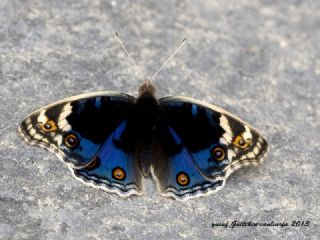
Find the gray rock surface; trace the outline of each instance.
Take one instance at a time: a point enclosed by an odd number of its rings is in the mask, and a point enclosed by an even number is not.
[[[0,239],[224,239],[318,239],[320,230],[320,191],[319,166],[320,156],[320,44],[320,2],[313,0],[277,0],[159,1],[82,0],[76,1],[0,0],[0,226]],[[141,80],[135,69],[124,54],[114,36],[114,31],[118,31],[131,54],[146,75],[150,76],[172,51],[183,37],[188,37],[189,43],[159,75],[155,83],[158,89],[158,96],[185,95],[206,101],[225,108],[249,122],[263,133],[270,142],[269,156],[261,166],[240,169],[229,178],[225,187],[218,194],[181,203],[160,197],[151,179],[145,181],[146,195],[125,200],[115,195],[87,187],[73,178],[65,165],[52,154],[44,150],[26,145],[18,136],[16,130],[20,121],[34,109],[56,100],[79,93],[104,90],[124,91],[135,95]],[[236,221],[272,222],[310,221],[310,227],[239,227],[233,228],[211,227],[211,223],[231,222]]]

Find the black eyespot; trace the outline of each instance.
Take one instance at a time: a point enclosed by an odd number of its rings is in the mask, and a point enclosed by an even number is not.
[[[74,134],[70,134],[66,136],[64,140],[65,145],[70,148],[74,148],[78,145],[79,141],[76,135]]]
[[[240,146],[244,146],[246,143],[242,137],[238,142],[238,143]]]
[[[48,132],[52,132],[57,130],[57,128],[56,124],[53,120],[49,120],[43,124],[40,123],[40,127],[43,131]]]
[[[219,147],[216,147],[211,150],[211,154],[214,159],[218,161],[220,161],[224,160],[225,156],[225,152],[223,148]]]
[[[240,134],[235,137],[233,141],[233,145],[239,148],[244,149],[248,148],[249,147],[252,140],[251,138],[245,139],[244,140],[243,134]]]

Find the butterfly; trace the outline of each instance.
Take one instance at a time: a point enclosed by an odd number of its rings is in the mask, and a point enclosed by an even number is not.
[[[19,129],[21,135],[26,142],[46,149],[56,154],[59,159],[66,163],[74,177],[87,185],[126,197],[144,194],[143,178],[150,176],[154,179],[161,195],[181,201],[214,193],[222,189],[229,175],[237,169],[243,166],[260,164],[265,156],[268,148],[267,141],[253,127],[226,111],[215,106],[187,97],[174,96],[157,99],[155,95],[155,88],[150,81],[146,81],[139,87],[139,94],[137,98],[118,92],[100,92],[80,95],[64,99],[39,109],[32,113],[21,122]]]

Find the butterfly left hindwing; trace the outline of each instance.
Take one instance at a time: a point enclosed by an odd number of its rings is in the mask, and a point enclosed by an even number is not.
[[[244,165],[256,165],[261,162],[267,150],[268,145],[265,139],[254,129],[251,126],[227,112],[212,105],[206,104],[193,99],[181,97],[168,97],[160,99],[160,105],[163,111],[163,118],[167,125],[167,129],[163,126],[161,137],[165,131],[167,135],[159,142],[160,150],[156,153],[164,152],[161,158],[153,162],[153,175],[158,184],[163,195],[173,197],[179,200],[183,200],[217,191],[222,188],[228,176],[234,171]],[[180,182],[182,176],[186,182]],[[171,148],[166,143],[171,141]],[[176,149],[172,148],[175,144]]]
[[[81,180],[89,184],[103,188],[108,191],[114,192],[120,195],[128,196],[134,194],[140,194],[142,190],[141,181],[141,173],[137,169],[137,164],[134,158],[134,153],[129,149],[116,144],[115,141],[120,138],[122,133],[125,132],[125,122],[131,112],[135,99],[129,95],[112,92],[102,92],[98,93],[85,94],[65,99],[49,105],[34,112],[21,123],[19,129],[21,134],[26,142],[30,144],[39,146],[53,152],[62,160],[67,163],[74,175]],[[127,146],[133,146],[133,142],[123,142]],[[117,160],[121,159],[121,163],[114,164],[115,158]],[[111,172],[101,176],[101,172],[105,173],[106,169]],[[125,174],[125,178],[120,175]],[[112,157],[114,160],[110,161]]]

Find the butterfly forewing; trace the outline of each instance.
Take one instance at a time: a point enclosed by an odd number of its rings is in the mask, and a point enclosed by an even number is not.
[[[85,95],[81,95],[65,99],[42,108],[34,112],[24,120],[22,122],[19,129],[23,137],[28,143],[42,147],[56,154],[59,158],[67,163],[71,168],[82,169],[74,172],[76,177],[90,184],[103,187],[107,190],[113,191],[122,195],[129,195],[137,193],[142,189],[141,184],[141,175],[136,166],[134,160],[134,152],[120,146],[114,143],[115,134],[119,139],[124,129],[124,123],[131,113],[135,99],[129,95],[112,92],[101,92]],[[118,167],[121,168],[126,176],[126,180],[122,179],[119,184],[106,184],[115,180],[109,173],[102,176],[101,175],[109,165],[107,169],[112,168],[112,162],[114,168]],[[127,146],[131,146],[134,150],[134,142],[127,143],[123,142]],[[116,157],[121,164],[115,163]],[[99,159],[99,166],[96,160]],[[131,178],[131,182],[127,180]]]

